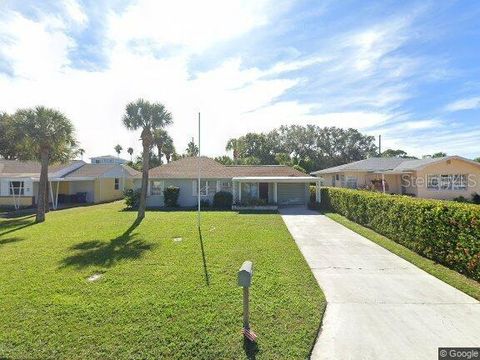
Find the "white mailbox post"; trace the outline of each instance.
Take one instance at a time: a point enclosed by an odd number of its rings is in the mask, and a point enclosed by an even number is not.
[[[245,261],[238,272],[238,286],[241,286],[243,289],[243,332],[246,337],[252,341],[255,341],[256,335],[250,330],[249,319],[249,289],[251,285],[252,281],[253,273],[253,263],[250,261]]]

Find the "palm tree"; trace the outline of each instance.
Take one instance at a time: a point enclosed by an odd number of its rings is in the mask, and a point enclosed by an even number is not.
[[[233,159],[234,161],[238,160],[239,154],[238,152],[239,142],[237,139],[233,138],[227,141],[226,150],[229,151],[233,150]]]
[[[83,156],[85,152],[86,151],[82,148],[79,148],[77,152],[78,152],[79,155],[80,153],[81,159],[82,160],[83,160]]]
[[[142,160],[142,182],[141,193],[138,212],[137,219],[142,220],[145,215],[146,201],[148,182],[149,161],[150,153],[154,141],[152,132],[156,129],[165,127],[173,122],[171,113],[167,111],[164,105],[160,103],[151,103],[143,99],[139,99],[126,105],[126,112],[123,118],[123,123],[127,129],[134,131],[141,129],[141,137],[143,149]]]
[[[198,146],[196,145],[195,144],[193,138],[192,139],[189,143],[188,143],[186,151],[186,155],[192,157],[197,156],[199,152]]]
[[[132,159],[134,150],[132,147],[129,147],[127,150],[127,152],[130,156],[130,160],[132,163],[133,159],[133,157]]]
[[[123,147],[119,144],[117,144],[114,148],[114,149],[117,154],[118,159],[120,156],[120,154],[123,149]]]
[[[157,148],[158,154],[158,159],[160,163],[161,165],[162,163],[162,158],[164,154],[163,148],[169,136],[166,130],[162,128],[159,128],[154,130],[153,135],[154,143]]]
[[[48,207],[48,194],[47,190],[48,182],[48,167],[50,162],[65,162],[73,156],[76,143],[73,124],[64,114],[56,110],[41,106],[35,108],[18,110],[15,115],[17,119],[19,128],[24,135],[19,145],[21,149],[20,153],[23,160],[36,160],[41,162],[41,166],[38,195],[36,221],[37,223],[45,221],[45,213]]]
[[[165,141],[164,145],[163,146],[163,152],[165,155],[167,163],[169,163],[171,160],[173,154],[175,154],[175,147],[173,141],[173,139],[169,136],[168,136]]]

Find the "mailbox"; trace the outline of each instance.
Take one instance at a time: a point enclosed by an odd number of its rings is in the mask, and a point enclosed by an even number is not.
[[[245,261],[238,272],[238,286],[245,287],[250,287],[252,279],[253,273],[253,263],[250,261]]]

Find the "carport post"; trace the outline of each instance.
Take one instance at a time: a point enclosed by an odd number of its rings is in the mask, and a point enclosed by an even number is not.
[[[278,189],[277,184],[279,183],[275,182],[274,185],[273,191],[274,199],[274,203],[277,204],[278,200]]]

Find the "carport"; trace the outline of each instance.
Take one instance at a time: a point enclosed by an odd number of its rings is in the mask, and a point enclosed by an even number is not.
[[[290,205],[306,205],[310,197],[309,184],[316,184],[316,201],[320,202],[320,193],[319,189],[321,179],[314,177],[307,176],[303,177],[264,177],[234,177],[232,180],[233,197],[237,203],[242,203],[247,202],[253,199],[262,200],[267,204],[276,204],[281,206]]]

